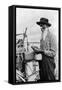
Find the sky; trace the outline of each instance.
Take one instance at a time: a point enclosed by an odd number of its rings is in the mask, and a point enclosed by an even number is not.
[[[17,8],[16,11],[16,34],[23,33],[25,30],[27,26],[27,29],[28,41],[35,42],[39,42],[41,37],[41,35],[40,26],[35,23],[41,19],[39,18],[42,18],[43,17],[48,19],[49,20],[49,24],[50,22],[52,26],[49,28],[52,33],[56,35],[57,41],[58,43],[58,11],[56,10],[52,10],[40,9],[36,9],[22,8]],[[21,34],[20,38],[22,36]]]

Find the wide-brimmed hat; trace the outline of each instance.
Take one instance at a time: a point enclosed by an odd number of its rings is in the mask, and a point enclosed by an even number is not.
[[[36,22],[37,24],[41,26],[45,24],[46,25],[50,27],[52,25],[48,22],[50,21],[46,18],[41,18],[40,21]]]

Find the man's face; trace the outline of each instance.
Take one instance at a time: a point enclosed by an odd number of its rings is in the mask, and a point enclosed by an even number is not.
[[[43,32],[48,29],[48,26],[47,25],[43,25],[40,27],[42,32]]]

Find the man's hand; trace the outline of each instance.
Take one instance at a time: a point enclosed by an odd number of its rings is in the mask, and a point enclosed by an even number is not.
[[[35,46],[31,46],[32,49],[37,52],[39,49],[39,48]]]
[[[36,54],[35,56],[35,60],[42,60],[42,54]]]
[[[44,51],[39,48],[35,46],[31,46],[31,47],[34,51],[36,53],[44,53]]]

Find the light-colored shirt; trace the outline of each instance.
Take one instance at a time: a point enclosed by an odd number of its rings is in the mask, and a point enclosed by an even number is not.
[[[46,36],[44,41],[42,38],[40,41],[40,46],[41,50],[46,50],[50,51],[49,56],[55,56],[56,55],[57,47],[55,36],[49,31],[48,32]]]

